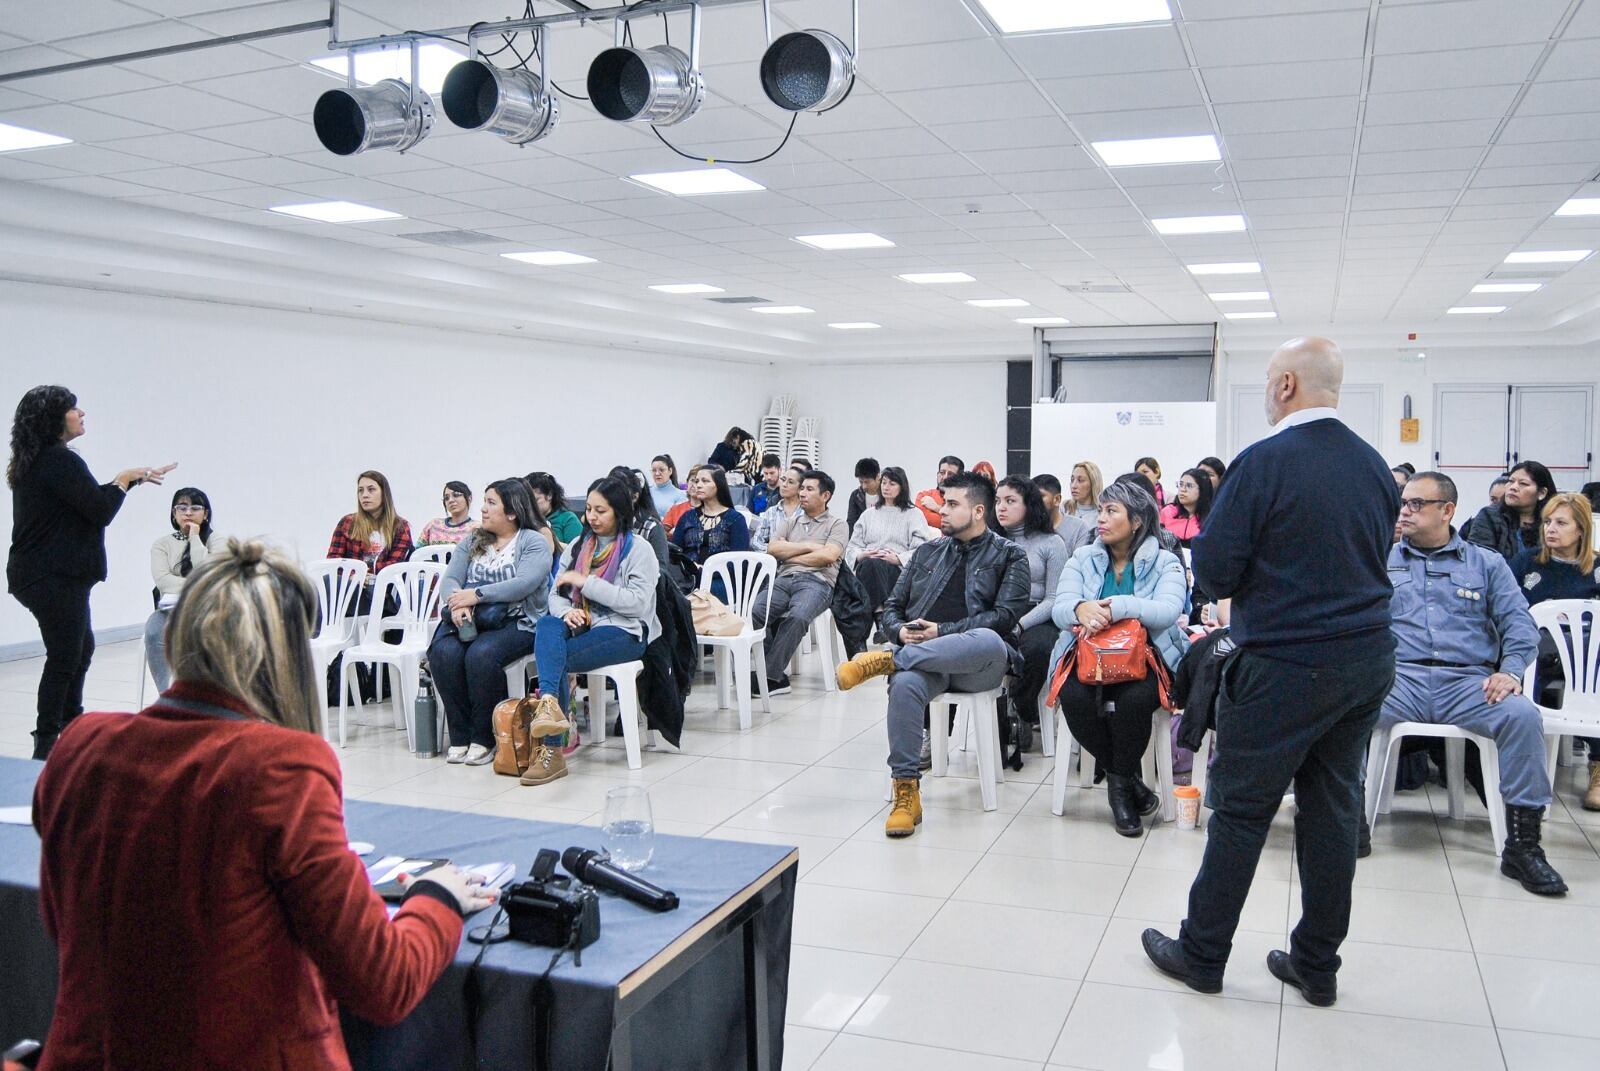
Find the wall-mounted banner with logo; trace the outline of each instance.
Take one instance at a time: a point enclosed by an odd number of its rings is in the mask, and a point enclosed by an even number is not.
[[[1037,403],[1032,410],[1032,467],[1035,473],[1052,472],[1067,486],[1073,464],[1086,459],[1098,465],[1107,481],[1132,470],[1140,457],[1153,456],[1162,468],[1162,482],[1169,500],[1180,473],[1217,452],[1217,407],[1215,402],[1152,402],[1146,403]]]

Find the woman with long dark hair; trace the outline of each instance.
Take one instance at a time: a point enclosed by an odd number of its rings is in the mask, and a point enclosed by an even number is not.
[[[1187,547],[1200,532],[1213,502],[1215,491],[1208,475],[1200,468],[1185,470],[1175,488],[1174,500],[1160,511],[1160,523],[1178,542],[1180,546]]]
[[[1220,458],[1210,456],[1200,460],[1194,467],[1207,475],[1213,487],[1213,492],[1217,491],[1227,471],[1227,466]]]
[[[128,490],[143,483],[158,484],[176,465],[124,469],[107,484],[96,483],[84,461],[66,445],[85,433],[85,414],[72,391],[56,384],[29,389],[18,403],[13,422],[7,482],[13,493],[13,531],[7,566],[8,591],[38,620],[46,657],[38,688],[33,758],[45,759],[65,724],[82,712],[83,683],[95,648],[90,615],[90,589],[108,576],[103,532],[120,509]]]
[[[666,569],[670,561],[666,531],[655,508],[650,486],[643,473],[625,466],[614,466],[607,475],[634,488],[632,531],[647,542],[655,553],[662,570]]]
[[[1546,466],[1536,461],[1521,461],[1509,470],[1504,494],[1500,506],[1485,506],[1462,530],[1461,535],[1467,540],[1498,552],[1510,563],[1522,549],[1540,546],[1544,506],[1558,492],[1552,475]]]
[[[1049,656],[1060,634],[1051,617],[1061,573],[1070,556],[1066,543],[1054,527],[1040,488],[1026,475],[1009,475],[999,483],[990,527],[1022,548],[1027,556],[1030,575],[1029,607],[1018,621],[1023,668],[1015,683],[1007,689],[1007,708],[1015,717],[1017,756],[1014,764],[1020,769],[1020,752],[1027,750],[1039,718],[1038,697],[1050,670]]]
[[[706,465],[697,472],[691,481],[693,485],[691,499],[697,504],[678,521],[671,538],[694,568],[697,582],[699,570],[713,554],[730,551],[745,551],[750,549],[749,527],[742,514],[734,506],[724,470],[712,465]],[[725,600],[719,579],[713,586],[713,595]]]
[[[656,615],[656,590],[661,566],[647,542],[632,532],[635,489],[632,483],[608,476],[592,483],[587,495],[584,526],[578,538],[564,550],[548,599],[549,614],[540,620],[536,632],[535,656],[539,674],[540,697],[528,734],[536,741],[533,758],[520,783],[539,786],[567,774],[563,752],[549,741],[568,732],[569,675],[641,659],[648,644],[660,631]]]
[[[881,610],[913,551],[939,533],[928,527],[923,513],[912,504],[907,475],[901,466],[888,466],[880,470],[878,504],[864,510],[858,519],[845,552],[845,560],[867,591],[874,613]]]
[[[226,544],[224,538],[213,530],[213,515],[208,496],[198,488],[184,487],[175,492],[169,516],[172,531],[159,537],[150,549],[151,569],[157,603],[156,608],[147,620],[144,635],[146,663],[159,691],[165,691],[170,684],[171,676],[165,653],[164,635],[170,612],[190,574]]]
[[[547,472],[537,471],[528,474],[525,479],[532,492],[535,504],[543,514],[556,538],[563,546],[576,539],[581,529],[581,523],[576,514],[568,508],[566,492],[554,475]]]

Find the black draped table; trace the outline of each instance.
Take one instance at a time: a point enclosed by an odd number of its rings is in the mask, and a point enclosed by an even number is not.
[[[641,876],[678,893],[680,908],[659,915],[601,892],[601,937],[581,953],[581,967],[567,953],[551,974],[550,1067],[561,1069],[775,1069],[780,1067],[798,853],[794,848],[658,834],[653,860]],[[395,1027],[376,1027],[346,1014],[343,1033],[355,1068],[377,1071],[519,1070],[534,1067],[534,989],[553,951],[509,941],[489,946],[480,969],[481,1012],[475,1052],[467,1020],[466,983],[478,946],[464,939],[454,962],[412,1015]],[[512,860],[523,878],[539,848],[602,847],[598,828],[351,801],[345,807],[350,838],[374,843],[377,856],[446,857],[464,865]],[[0,825],[0,1043],[46,1035],[56,987],[56,958],[38,911],[39,841],[31,826]],[[0,758],[0,807],[28,804],[41,762]],[[488,924],[492,911],[470,917],[468,929]]]

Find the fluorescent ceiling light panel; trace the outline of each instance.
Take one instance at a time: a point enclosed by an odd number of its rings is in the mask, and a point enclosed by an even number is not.
[[[841,330],[865,330],[880,329],[882,325],[872,322],[835,322],[827,325],[831,328]]]
[[[1224,314],[1226,319],[1233,320],[1266,319],[1274,319],[1278,316],[1275,312],[1267,311],[1252,311],[1248,312],[1232,312]]]
[[[762,191],[765,187],[727,168],[714,167],[683,171],[635,174],[628,177],[631,181],[662,192],[679,196],[696,196],[729,193]]]
[[[1257,262],[1224,262],[1186,265],[1188,271],[1195,276],[1209,275],[1225,275],[1256,274],[1261,272],[1261,265]]]
[[[1517,264],[1575,263],[1583,260],[1592,254],[1593,250],[1554,250],[1514,252],[1505,258],[1504,263]]]
[[[8,124],[0,123],[0,152],[8,152],[63,145],[73,143],[71,139]]]
[[[797,236],[795,240],[821,250],[829,251],[894,247],[895,243],[879,235],[868,232],[851,233],[825,234]]]
[[[1191,235],[1242,232],[1247,228],[1243,215],[1212,215],[1208,216],[1175,217],[1151,220],[1158,233],[1165,235]]]
[[[968,273],[958,272],[932,272],[899,274],[898,278],[909,283],[924,285],[939,285],[976,282],[975,278]]]
[[[724,292],[722,288],[702,283],[682,283],[678,284],[659,284],[651,285],[649,289],[660,292],[674,295],[720,293]]]
[[[1070,322],[1067,318],[1056,316],[1041,316],[1037,317],[1031,317],[1017,318],[1015,322],[1026,325],[1039,326],[1064,325]]]
[[[366,222],[404,218],[401,214],[386,210],[345,201],[327,201],[271,207],[272,212],[328,223],[343,223]]]
[[[1535,282],[1506,282],[1502,283],[1481,283],[1472,287],[1471,293],[1530,293],[1541,289],[1543,284]]]
[[[355,75],[359,85],[372,85],[381,80],[393,78],[409,84],[411,77],[410,48],[389,48],[384,50],[357,52],[355,58]],[[418,46],[418,81],[421,88],[434,96],[441,92],[446,77],[451,69],[466,58],[464,53],[441,43],[429,42]],[[332,74],[343,80],[347,78],[348,58],[342,53],[311,60],[312,66]]]
[[[525,252],[501,253],[501,257],[536,266],[564,266],[581,264],[596,263],[595,258],[564,251],[527,251]]]
[[[993,299],[983,299],[969,300],[967,304],[979,308],[1012,308],[1025,307],[1031,304],[1025,300],[1013,298],[997,298]]]
[[[1139,139],[1093,141],[1090,145],[1108,167],[1140,166],[1219,161],[1221,157],[1216,138],[1210,134],[1205,135]]]
[[[1492,306],[1458,306],[1447,309],[1447,314],[1468,315],[1493,315],[1505,311],[1506,307],[1502,305]]]
[[[1600,215],[1600,197],[1575,197],[1568,200],[1554,212],[1554,216],[1583,216]]]
[[[750,311],[757,313],[776,315],[788,315],[807,314],[815,311],[811,308],[798,305],[768,305],[752,307]]]
[[[1246,291],[1242,292],[1231,292],[1207,293],[1208,298],[1214,302],[1228,302],[1261,301],[1270,300],[1270,293],[1266,291]]]
[[[1167,0],[978,0],[979,5],[1002,33],[1019,33],[1166,21],[1172,18]]]

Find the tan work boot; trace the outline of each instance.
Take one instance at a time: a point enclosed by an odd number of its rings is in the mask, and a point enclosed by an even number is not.
[[[531,762],[520,778],[520,784],[527,786],[541,785],[566,776],[568,769],[564,756],[559,748],[548,745],[541,739],[537,745]]]
[[[836,667],[836,682],[841,690],[849,690],[872,678],[889,675],[894,671],[893,652],[886,650],[869,650],[861,653]]]
[[[910,836],[922,821],[923,816],[920,798],[920,782],[915,779],[894,779],[893,784],[893,804],[885,826],[886,837],[897,838]]]
[[[1600,761],[1590,761],[1588,766],[1589,774],[1589,786],[1582,802],[1583,809],[1590,811],[1600,811]]]
[[[534,715],[528,729],[529,736],[534,739],[562,735],[572,728],[555,695],[542,695],[536,705]]]

